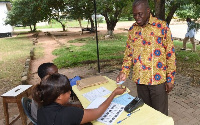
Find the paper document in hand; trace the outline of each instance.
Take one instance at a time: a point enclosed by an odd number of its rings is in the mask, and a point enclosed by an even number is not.
[[[100,88],[92,90],[93,91],[88,92],[83,94],[83,96],[89,100],[91,102],[95,100],[96,98],[104,96],[111,93],[112,92],[104,87],[100,87]]]

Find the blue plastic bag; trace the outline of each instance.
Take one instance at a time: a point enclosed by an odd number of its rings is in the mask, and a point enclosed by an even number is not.
[[[78,76],[73,77],[75,78],[69,79],[70,83],[71,87],[72,86],[76,85],[76,81],[79,80],[80,80],[82,79]]]

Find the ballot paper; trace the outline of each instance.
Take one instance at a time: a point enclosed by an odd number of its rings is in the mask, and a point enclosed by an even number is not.
[[[107,125],[112,125],[113,123],[118,117],[122,112],[123,111],[125,106],[112,102],[111,102],[110,106],[109,106],[102,116],[97,119],[97,121],[101,122]]]
[[[92,109],[97,108],[108,98],[103,97],[99,97],[97,98],[91,103],[90,104],[86,109]]]
[[[100,87],[100,88],[95,89],[89,92],[83,94],[83,96],[89,100],[91,102],[95,100],[96,98],[104,96],[111,93],[112,92],[104,87]]]

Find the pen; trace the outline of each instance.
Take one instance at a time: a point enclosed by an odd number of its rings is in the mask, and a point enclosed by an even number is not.
[[[130,117],[131,115],[132,114],[140,110],[141,109],[138,109],[132,112],[127,114],[127,115],[128,116],[123,119],[117,122],[117,124],[118,124]]]

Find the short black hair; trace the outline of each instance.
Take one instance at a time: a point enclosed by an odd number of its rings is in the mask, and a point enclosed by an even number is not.
[[[187,22],[191,22],[191,18],[187,17],[186,20]]]
[[[149,5],[148,0],[135,0],[133,3],[132,7],[133,5],[133,7],[139,5],[140,4],[144,4],[148,9],[149,7]]]
[[[54,64],[49,62],[50,63],[45,63],[41,64],[38,68],[38,75],[41,79],[45,77],[47,74],[48,76],[47,72],[48,68],[52,66],[54,66]]]

